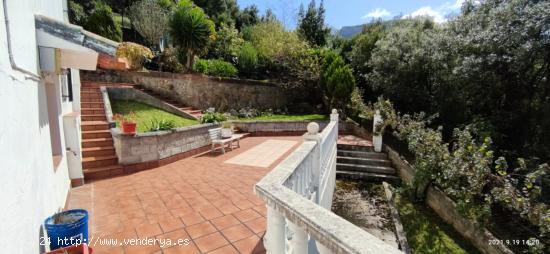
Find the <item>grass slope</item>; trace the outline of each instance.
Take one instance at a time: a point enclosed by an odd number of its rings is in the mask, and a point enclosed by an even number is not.
[[[422,204],[412,203],[405,195],[397,195],[396,202],[407,238],[409,244],[414,253],[431,254],[429,253],[437,254],[441,253],[452,254],[460,254],[479,253],[479,251],[468,242],[448,224],[443,221],[434,211]]]
[[[120,114],[126,116],[132,111],[135,115],[133,119],[137,124],[137,132],[147,132],[149,128],[151,121],[155,119],[160,120],[162,119],[174,121],[176,127],[181,127],[199,124],[198,121],[192,120],[187,119],[151,106],[146,104],[134,101],[113,100],[111,103],[113,114]]]

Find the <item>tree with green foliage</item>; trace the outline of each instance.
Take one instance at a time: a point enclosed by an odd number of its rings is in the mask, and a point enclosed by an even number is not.
[[[261,22],[267,22],[265,23],[274,22],[279,22],[275,14],[272,9],[271,10],[270,8],[266,10],[264,15],[261,18]]]
[[[256,5],[252,5],[247,7],[246,7],[238,13],[236,20],[236,27],[239,31],[244,27],[251,26],[257,24],[260,20],[259,11],[257,6]]]
[[[205,13],[213,20],[217,27],[219,27],[223,24],[233,26],[235,22],[239,10],[237,5],[236,0],[192,0],[198,7],[202,8]]]
[[[122,32],[121,27],[119,23],[115,22],[112,10],[110,6],[101,1],[94,1],[93,3],[94,7],[83,26],[87,30],[93,32],[99,35],[110,39],[116,41],[122,41]]]
[[[216,40],[213,41],[209,47],[208,58],[218,59],[222,59],[231,63],[237,55],[239,50],[242,45],[244,41],[240,36],[238,31],[233,27],[225,24],[221,24],[218,29],[216,35]]]
[[[169,20],[169,30],[174,43],[185,51],[187,60],[186,61],[186,66],[188,70],[192,69],[195,55],[203,53],[215,35],[214,23],[208,18],[201,8],[196,6],[188,0],[181,0],[178,4],[178,6],[172,15]]]
[[[281,23],[277,21],[272,21],[268,22],[261,22],[249,29],[246,36],[250,43],[257,49],[259,61],[265,77],[278,80],[284,88],[318,88],[319,72],[319,58],[317,50],[314,50],[293,31],[287,31]]]
[[[129,9],[129,15],[132,21],[133,27],[138,31],[140,35],[144,37],[150,45],[157,45],[166,33],[168,20],[168,10],[160,4],[158,0],[142,0],[131,5]]]
[[[82,26],[85,24],[87,18],[87,14],[84,9],[82,5],[72,0],[68,2],[69,6],[69,19],[72,24],[74,24]]]
[[[352,93],[355,88],[355,79],[351,69],[339,55],[332,51],[326,51],[323,56],[323,62],[321,68],[321,77],[320,82],[327,100],[328,108],[338,108],[341,112],[345,113],[346,106],[350,101]]]
[[[325,46],[327,41],[327,37],[330,33],[330,29],[325,25],[325,12],[323,0],[321,2],[318,9],[316,5],[315,0],[311,0],[309,5],[307,11],[305,11],[303,5],[300,6],[298,17],[299,18],[298,29],[299,34],[309,42],[313,46]]]
[[[241,74],[247,75],[251,75],[255,70],[258,64],[258,53],[257,51],[251,43],[247,42],[241,47],[241,48],[238,54],[237,61],[239,69]]]

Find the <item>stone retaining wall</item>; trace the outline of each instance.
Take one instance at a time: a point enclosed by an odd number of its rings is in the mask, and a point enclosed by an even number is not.
[[[119,128],[115,128],[111,129],[115,148],[120,164],[127,165],[162,160],[168,158],[190,151],[211,145],[208,130],[214,128],[218,128],[220,124],[203,124],[201,125],[178,128],[168,131],[161,131],[145,133],[138,133],[135,135],[126,135],[122,134]]]
[[[289,101],[288,96],[283,90],[272,83],[257,81],[223,78],[216,78],[198,74],[182,74],[159,72],[129,72],[106,70],[97,70],[95,71],[82,71],[81,76],[83,80],[89,81],[123,83],[131,83],[140,85],[155,92],[174,99],[186,105],[201,109],[205,109],[213,107],[220,111],[225,111],[231,109],[238,109],[249,107],[262,110],[267,109],[280,109],[286,107]]]
[[[197,120],[193,116],[189,114],[150,95],[139,90],[131,88],[117,87],[106,87],[108,94],[110,99],[121,100],[131,100],[143,103],[163,110],[182,117],[193,120]]]
[[[233,126],[240,131],[250,133],[254,136],[272,136],[295,135],[303,135],[307,130],[307,126],[311,121],[284,121],[286,122],[278,121],[247,121],[245,122],[232,122]],[[370,140],[373,135],[353,122],[339,122],[339,134],[352,134]],[[320,130],[321,131],[328,125],[329,121],[313,121],[319,124]]]
[[[450,224],[464,237],[470,241],[473,245],[484,253],[497,254],[512,254],[514,253],[503,245],[495,244],[491,245],[491,240],[498,240],[495,236],[485,228],[481,228],[473,222],[461,216],[457,211],[456,204],[440,190],[434,187],[428,187],[425,202],[445,221]],[[412,182],[416,170],[401,156],[394,150],[388,146],[384,145],[384,151],[387,152],[389,157],[402,180],[406,182]]]

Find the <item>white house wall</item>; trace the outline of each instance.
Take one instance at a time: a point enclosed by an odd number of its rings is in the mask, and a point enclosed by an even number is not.
[[[3,7],[0,3],[0,94],[0,174],[0,202],[2,206],[0,213],[3,224],[0,228],[0,253],[39,253],[44,248],[40,245],[41,225],[45,218],[64,206],[70,185],[66,155],[62,160],[57,169],[53,168],[45,84],[25,78],[23,74],[11,68],[8,54]],[[63,20],[62,0],[7,0],[12,43],[14,47],[14,58],[17,65],[29,71],[36,72],[38,67],[37,50],[34,28],[34,14],[38,13]],[[63,114],[76,107],[71,104],[62,104]],[[61,116],[58,120],[63,137],[63,122]],[[65,151],[65,145],[62,141],[62,151]]]

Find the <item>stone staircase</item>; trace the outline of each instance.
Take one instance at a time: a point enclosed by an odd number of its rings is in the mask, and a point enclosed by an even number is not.
[[[374,151],[372,146],[361,146],[345,144],[337,144],[337,177],[341,178],[356,179],[370,179],[368,180],[378,179],[388,181],[398,181],[399,179],[386,153],[378,153]]]
[[[110,131],[110,127],[105,114],[103,98],[100,89],[101,86],[130,86],[127,84],[112,84],[89,82],[82,82],[81,93],[81,112],[82,152],[82,166],[85,180],[110,177],[123,174],[123,168],[118,163],[118,159],[116,155],[112,137]]]
[[[186,106],[174,99],[155,92],[155,91],[146,88],[140,85],[135,85],[134,88],[146,93],[175,107],[183,111],[192,116],[198,120],[202,115],[202,111],[199,109],[194,108],[189,106]]]

